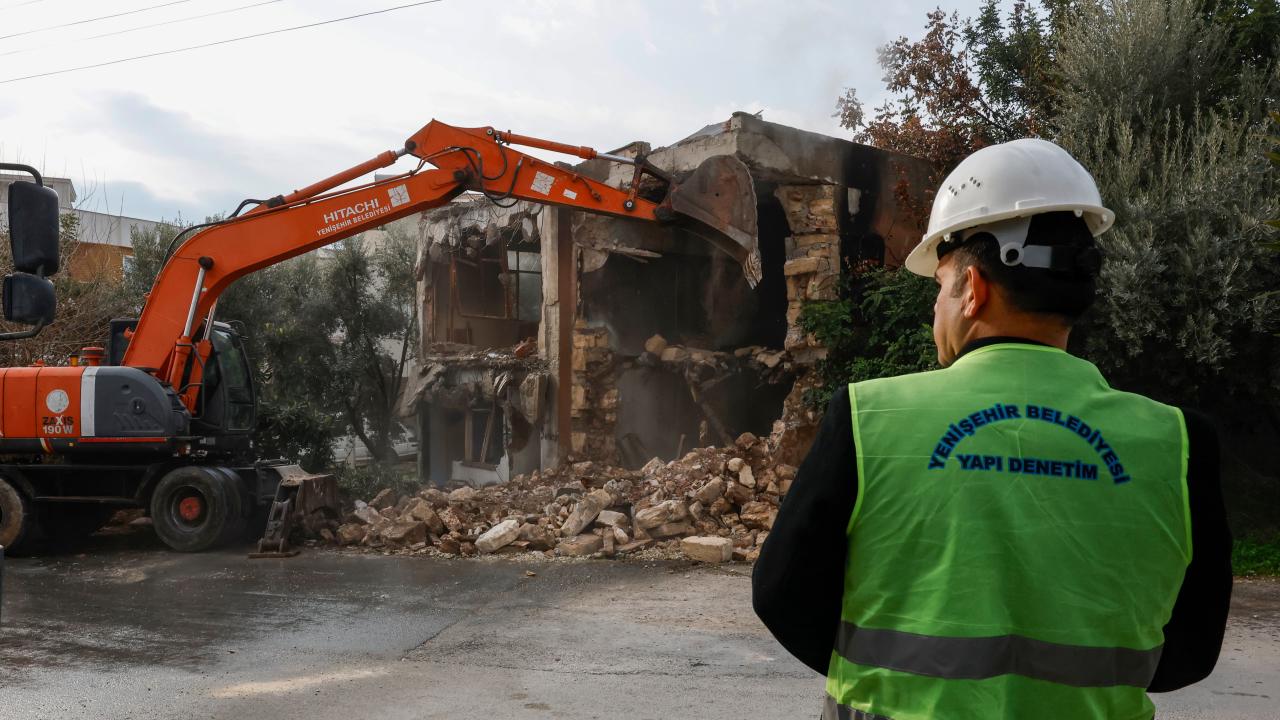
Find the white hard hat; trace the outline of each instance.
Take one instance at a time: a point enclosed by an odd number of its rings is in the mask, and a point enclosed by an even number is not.
[[[938,265],[937,249],[940,242],[960,231],[980,227],[996,236],[1006,263],[1048,268],[1046,254],[1037,246],[1024,247],[1031,216],[1046,212],[1073,211],[1084,219],[1095,238],[1106,231],[1114,222],[1114,213],[1102,206],[1100,194],[1092,177],[1070,154],[1056,144],[1042,139],[1026,138],[982,148],[964,159],[944,180],[934,199],[927,233],[906,259],[905,265],[912,273],[932,277]]]

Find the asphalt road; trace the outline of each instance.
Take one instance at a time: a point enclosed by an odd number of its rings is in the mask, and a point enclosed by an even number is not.
[[[786,655],[765,632],[749,609],[749,567],[692,568],[686,565],[599,561],[547,562],[502,559],[457,561],[311,551],[290,560],[247,560],[239,551],[184,555],[169,552],[148,538],[96,537],[85,553],[8,560],[0,635],[0,717],[10,720],[42,718],[378,718],[623,718],[643,720],[816,717],[823,680]],[[1223,662],[1213,677],[1195,687],[1159,699],[1162,718],[1278,718],[1280,703],[1280,586],[1269,582],[1241,586]]]

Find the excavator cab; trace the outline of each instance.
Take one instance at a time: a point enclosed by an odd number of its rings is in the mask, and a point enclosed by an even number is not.
[[[212,352],[206,364],[192,428],[194,434],[218,438],[218,443],[231,445],[236,449],[246,442],[256,423],[256,395],[243,337],[227,323],[215,322],[209,338],[212,344]]]
[[[214,447],[229,450],[247,449],[248,438],[256,424],[256,390],[243,336],[229,323],[215,322],[210,337],[212,351],[205,365],[191,427],[192,434],[212,438]],[[129,344],[129,338],[138,323],[137,319],[121,318],[110,321],[106,351],[106,365],[120,365]],[[193,364],[196,359],[192,358],[187,363]]]

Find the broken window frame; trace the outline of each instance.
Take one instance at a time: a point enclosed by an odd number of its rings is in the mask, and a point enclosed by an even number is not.
[[[502,431],[501,424],[503,420],[502,410],[494,403],[488,407],[468,407],[464,412],[464,436],[463,459],[459,461],[463,466],[494,470],[499,464],[487,462],[491,447],[495,448],[495,443],[502,444]],[[475,452],[475,424],[476,416],[482,414],[486,416],[484,434],[478,453]]]
[[[464,321],[477,319],[511,323],[521,337],[531,335],[530,326],[535,327],[541,322],[542,294],[541,249],[536,241],[510,241],[500,237],[496,242],[481,251],[480,257],[473,259],[451,255],[448,264],[448,307],[445,331],[448,341],[469,345],[473,344],[471,324]],[[484,280],[489,276],[499,283],[503,299],[502,314],[467,312],[463,297],[487,297]],[[459,266],[477,269],[481,287],[465,292],[459,281]],[[521,290],[526,284],[536,290],[537,304],[530,309],[530,317],[523,317],[520,308]],[[521,255],[537,256],[536,269],[521,270]],[[497,272],[487,273],[484,268],[495,266]],[[515,268],[510,267],[510,256],[514,256]]]
[[[504,247],[504,257],[507,267],[507,275],[514,278],[514,282],[508,285],[512,300],[510,304],[514,309],[514,320],[525,323],[536,323],[541,320],[542,290],[541,252],[538,243],[522,242],[514,242]],[[537,290],[538,301],[529,318],[522,315],[522,294],[526,284]],[[521,257],[525,255],[538,257],[537,270],[528,270],[522,269]],[[511,269],[510,262],[513,253],[515,257],[515,268]],[[524,249],[521,245],[532,245],[533,249]]]
[[[541,318],[536,314],[532,317],[521,317],[519,308],[522,282],[528,282],[541,289],[541,270],[520,270],[520,254],[539,255],[541,251],[521,248],[525,243],[509,243],[504,239],[494,244],[498,248],[497,257],[489,257],[482,251],[480,257],[474,260],[451,256],[449,270],[451,304],[457,316],[467,318],[527,322],[537,322]],[[485,265],[498,264],[497,281],[502,287],[504,295],[504,312],[500,315],[465,311],[461,292],[458,282],[458,264],[480,269],[481,283],[490,274],[483,272]],[[509,256],[513,252],[516,256],[516,269],[512,269],[509,263]],[[483,287],[476,290],[483,295]],[[520,276],[532,276],[526,280]],[[511,279],[503,283],[503,278]]]
[[[509,272],[506,259],[506,241],[499,241],[497,257],[487,257],[483,249],[475,260],[451,256],[449,273],[451,305],[455,314],[460,317],[477,319],[512,320],[511,313],[512,298],[509,286],[503,286],[504,302],[504,313],[500,315],[466,311],[462,300],[463,294],[458,282],[458,265],[476,268],[481,287],[475,289],[469,294],[485,296],[485,281],[489,274],[484,272],[485,266],[495,264],[499,266],[495,277],[499,285],[504,285],[501,280]]]

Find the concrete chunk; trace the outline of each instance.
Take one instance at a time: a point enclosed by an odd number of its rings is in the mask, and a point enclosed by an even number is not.
[[[521,523],[516,519],[507,519],[498,524],[480,536],[475,542],[476,549],[482,553],[491,553],[511,543],[518,537]]]
[[[439,535],[444,533],[446,529],[444,523],[429,502],[419,499],[420,504],[411,506],[409,510],[410,516],[425,523],[430,533]]]
[[[358,521],[366,525],[377,525],[385,519],[380,513],[371,506],[368,505],[358,508],[352,513]]]
[[[636,526],[642,529],[647,529],[680,520],[687,516],[687,510],[684,504],[677,500],[669,500],[654,506],[638,511],[635,516]]]
[[[604,508],[612,503],[612,496],[608,491],[601,489],[592,491],[582,498],[566,519],[561,528],[561,533],[566,537],[571,537],[579,534],[594,521]]]
[[[630,538],[626,531],[620,527],[613,527],[611,530],[611,534],[613,535],[616,545],[620,547],[626,545],[630,542]]]
[[[608,510],[604,510],[599,513],[596,519],[597,524],[613,527],[625,527],[629,525],[629,517],[624,513]]]
[[[426,523],[418,522],[397,522],[380,531],[381,537],[389,543],[400,545],[410,545],[421,542],[425,542],[427,535]]]
[[[685,348],[677,346],[667,347],[660,355],[661,362],[672,363],[684,362],[690,358],[690,354]]]
[[[761,502],[747,502],[742,507],[739,514],[742,523],[748,527],[763,530],[770,530],[777,515],[777,509],[767,503]]]
[[[374,497],[368,504],[377,510],[381,510],[395,505],[397,501],[396,493],[390,488],[385,488],[378,493]]]
[[[572,557],[588,556],[600,551],[603,547],[603,538],[598,535],[587,533],[568,538],[560,542],[556,548],[556,553],[561,556]]]
[[[719,478],[715,478],[695,492],[694,496],[696,500],[706,507],[710,505],[723,496],[725,487],[723,479]]]
[[[460,487],[450,492],[448,496],[449,503],[459,503],[471,501],[475,498],[477,492],[474,488],[468,487]]]
[[[366,526],[358,523],[349,523],[338,526],[337,536],[338,542],[342,545],[348,545],[357,544],[363,540],[367,531]]]
[[[687,558],[700,562],[719,563],[728,561],[732,558],[733,544],[731,540],[727,538],[710,536],[685,537],[681,542],[681,550]]]
[[[753,500],[754,496],[752,490],[740,483],[730,483],[726,489],[724,498],[736,505],[742,505]]]
[[[648,530],[649,534],[656,538],[668,537],[685,535],[691,532],[692,528],[688,522],[670,522]]]

